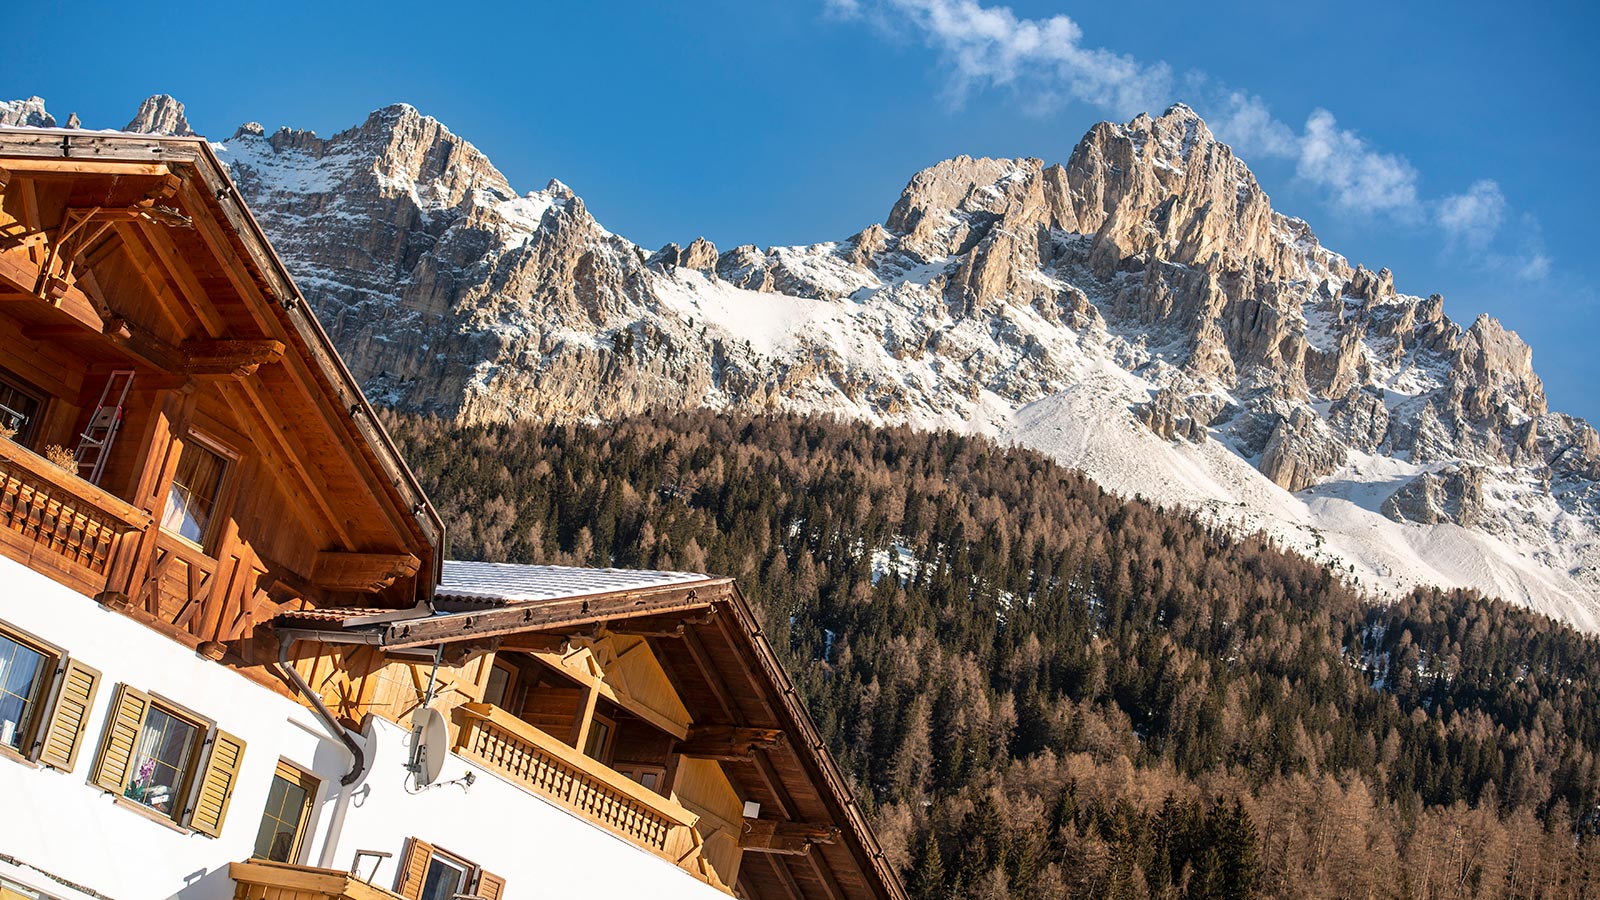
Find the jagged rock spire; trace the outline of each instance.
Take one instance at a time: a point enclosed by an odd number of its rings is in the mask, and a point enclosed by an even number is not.
[[[195,134],[186,118],[183,104],[168,94],[158,94],[144,99],[135,117],[122,129],[129,132],[177,136],[194,136]]]

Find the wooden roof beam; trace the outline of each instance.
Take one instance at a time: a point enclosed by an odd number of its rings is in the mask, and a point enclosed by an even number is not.
[[[809,854],[812,846],[816,844],[832,844],[840,833],[840,829],[833,826],[759,819],[744,818],[739,843],[741,849],[750,852],[797,856]]]
[[[781,729],[761,728],[749,728],[721,725],[700,725],[690,727],[687,739],[676,746],[675,752],[685,756],[727,762],[751,762],[757,749],[768,749],[783,742],[786,736]]]
[[[428,645],[448,641],[510,634],[518,632],[569,629],[626,617],[630,614],[650,615],[692,611],[707,607],[732,592],[732,579],[722,578],[681,586],[643,591],[625,591],[612,594],[488,608],[481,612],[466,612],[388,625],[382,640],[383,645],[394,648]]]
[[[420,559],[411,553],[368,553],[321,551],[315,555],[310,575],[310,583],[325,590],[376,593],[390,586],[399,578],[415,576],[420,566]]]
[[[100,161],[77,158],[23,158],[13,157],[8,159],[5,168],[13,175],[21,174],[30,176],[95,175],[165,177],[173,174],[171,169],[165,163],[152,163]]]
[[[646,617],[616,621],[607,624],[606,630],[613,634],[648,638],[681,639],[689,627],[708,624],[717,613],[717,607],[713,606],[694,616],[666,616]]]
[[[214,377],[227,377],[242,378],[254,374],[260,366],[281,361],[286,346],[278,340],[188,340],[181,345],[183,360],[181,373],[199,378]]]

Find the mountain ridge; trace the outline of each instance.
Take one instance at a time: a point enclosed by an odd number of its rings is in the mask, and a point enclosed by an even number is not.
[[[1476,587],[1600,630],[1600,439],[1585,422],[1549,410],[1526,343],[1486,315],[1464,328],[1446,317],[1442,298],[1399,295],[1388,269],[1368,270],[1321,246],[1307,222],[1277,213],[1246,165],[1186,106],[1091,128],[1064,163],[954,157],[917,172],[883,221],[835,243],[719,251],[704,238],[650,252],[605,229],[560,181],[520,196],[480,150],[412,107],[396,103],[333,137],[247,124],[217,148],[358,377],[380,403],[477,422],[538,418],[602,420],[671,406],[801,411],[977,432],[1045,450],[1116,490],[1197,508],[1225,524],[1265,530],[1383,592],[1421,583]],[[176,100],[151,98],[130,127],[188,128]],[[35,123],[48,113],[26,100]]]

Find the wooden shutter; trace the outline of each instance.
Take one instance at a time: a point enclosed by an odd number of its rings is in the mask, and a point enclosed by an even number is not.
[[[150,705],[150,699],[148,695],[124,684],[119,686],[106,727],[98,761],[92,777],[93,783],[120,796],[129,779],[131,762],[143,723]]]
[[[500,900],[504,892],[505,879],[480,869],[474,893],[484,900]]]
[[[69,660],[66,664],[51,715],[42,732],[38,743],[39,761],[50,767],[69,772],[74,768],[86,729],[101,675],[98,671],[75,660]]]
[[[419,900],[433,853],[433,847],[417,838],[409,838],[397,872],[396,892],[411,900]]]
[[[219,836],[236,784],[246,745],[244,741],[219,729],[215,733],[205,767],[201,774],[194,804],[188,824],[195,830],[212,837]]]

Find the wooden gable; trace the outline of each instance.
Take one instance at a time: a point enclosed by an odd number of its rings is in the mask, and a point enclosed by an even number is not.
[[[408,607],[428,598],[437,582],[443,527],[206,143],[200,139],[0,129],[0,382],[37,397],[42,407],[22,446],[0,448],[0,472],[36,472],[31,462],[53,445],[83,453],[103,391],[127,386],[120,424],[100,471],[74,473],[148,518],[125,516],[103,584],[91,590],[99,572],[69,579],[70,583],[208,653],[248,665],[264,661],[252,645],[256,628],[286,608],[351,605]],[[188,536],[161,527],[185,452],[213,457],[224,474],[207,482],[202,503],[210,519]],[[31,495],[84,493],[64,472],[53,485],[25,484]]]

